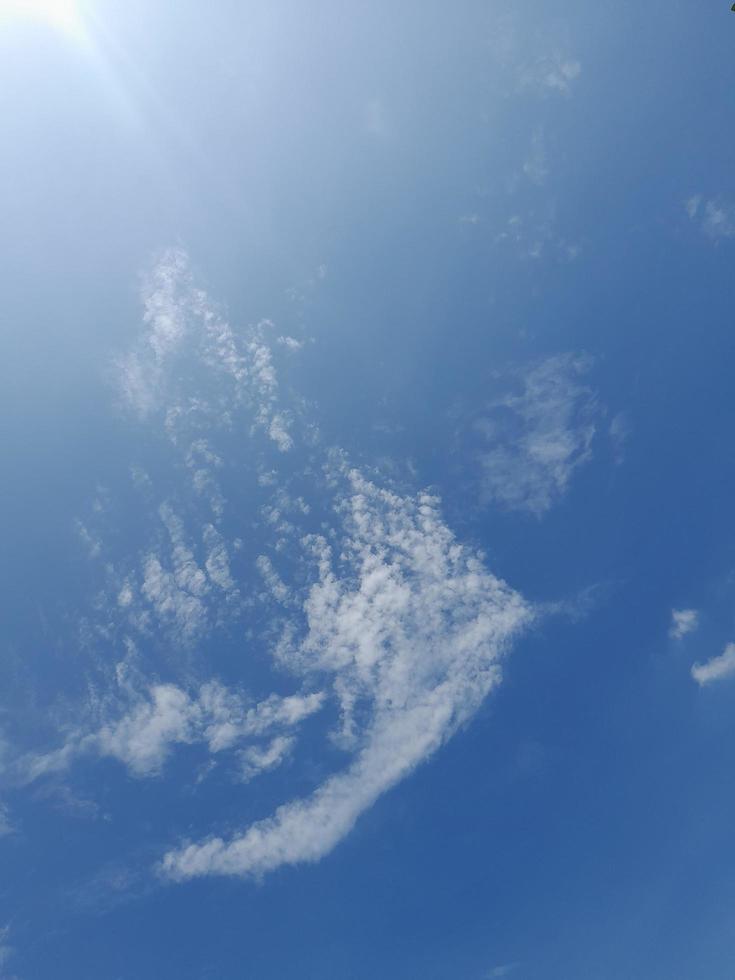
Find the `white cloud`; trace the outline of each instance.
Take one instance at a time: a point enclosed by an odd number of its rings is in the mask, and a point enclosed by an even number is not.
[[[142,417],[158,414],[163,417],[169,437],[176,443],[190,429],[206,420],[209,428],[230,425],[233,408],[248,407],[254,412],[254,424],[268,433],[282,452],[294,445],[289,430],[290,420],[286,413],[278,409],[278,381],[267,336],[273,326],[267,319],[244,330],[235,331],[205,291],[195,285],[188,256],[182,249],[170,249],[164,252],[145,280],[142,295],[144,310],[142,334],[131,351],[116,362],[123,399]],[[202,394],[193,401],[187,394],[187,385],[194,377]]]
[[[284,604],[288,603],[291,599],[291,592],[276,571],[270,559],[264,555],[260,555],[256,560],[256,565],[266,585],[271,596],[278,602]]]
[[[500,659],[511,638],[530,621],[533,612],[520,596],[483,568],[481,557],[458,543],[441,519],[437,500],[425,493],[409,499],[378,488],[353,471],[345,476],[349,487],[337,506],[343,521],[343,537],[336,557],[324,538],[312,536],[304,542],[315,563],[317,576],[304,601],[305,622],[287,627],[278,650],[279,660],[292,671],[306,677],[333,674],[342,712],[342,727],[352,744],[353,760],[345,770],[328,778],[310,797],[285,804],[270,818],[256,823],[229,842],[216,837],[166,854],[161,871],[175,880],[205,874],[260,875],[284,864],[319,860],[346,835],[364,810],[441,746],[471,716],[500,679]]]
[[[87,549],[89,557],[94,559],[100,556],[102,548],[102,543],[86,526],[81,520],[76,520],[76,526],[77,532],[81,540]]]
[[[290,336],[279,336],[277,339],[278,344],[284,346],[288,351],[295,352],[303,348],[303,341],[300,341]]]
[[[255,746],[242,750],[239,756],[242,768],[242,779],[247,782],[263,772],[271,770],[281,764],[292,751],[295,741],[292,736],[278,736],[263,748]]]
[[[701,194],[697,194],[688,199],[685,203],[685,209],[690,219],[697,222],[704,233],[713,240],[735,237],[735,208],[717,199],[709,199],[705,200]]]
[[[697,610],[691,609],[683,609],[679,610],[673,609],[671,616],[671,622],[669,634],[672,639],[681,639],[686,635],[696,630],[699,624],[699,614]]]
[[[729,643],[720,656],[712,658],[704,664],[695,663],[691,670],[691,674],[695,681],[701,686],[730,677],[735,675],[735,644]]]
[[[476,455],[480,467],[481,501],[485,504],[495,503],[512,510],[525,510],[540,516],[564,495],[575,471],[591,458],[591,446],[595,431],[596,400],[590,388],[580,383],[579,378],[590,369],[591,360],[584,356],[565,354],[549,358],[536,365],[522,379],[523,393],[506,396],[492,403],[487,413],[475,422],[474,429],[485,445]]]
[[[231,573],[228,553],[223,537],[212,524],[207,524],[203,530],[203,540],[207,553],[205,561],[205,568],[210,581],[224,592],[232,596],[238,592]]]
[[[289,432],[289,420],[287,415],[281,411],[273,414],[268,423],[267,430],[270,437],[275,443],[281,452],[287,452],[294,446],[293,439]]]
[[[516,962],[514,963],[510,963],[497,966],[491,969],[486,976],[494,980],[498,980],[498,978],[504,978],[509,976],[517,970],[520,964]]]
[[[131,712],[116,723],[103,726],[92,738],[99,755],[115,757],[126,765],[135,775],[144,776],[159,773],[173,745],[190,742],[194,740],[193,722],[194,706],[186,693],[172,685],[157,685],[150,690],[150,700],[141,701]]]
[[[238,596],[238,590],[231,573],[226,543],[220,532],[211,524],[205,524],[202,530],[202,542],[204,550],[202,565],[197,562],[181,518],[176,514],[170,504],[164,503],[159,508],[159,516],[168,533],[170,546],[168,555],[151,551],[143,558],[141,573],[142,580],[141,595],[151,606],[161,626],[171,630],[180,640],[191,641],[204,633],[218,607],[217,599],[212,596],[212,586],[230,602]],[[117,596],[118,605],[131,610],[134,619],[139,610],[135,603],[132,585],[128,577]]]
[[[80,756],[92,754],[116,759],[125,765],[135,777],[149,777],[159,775],[176,745],[203,743],[215,754],[236,747],[244,742],[271,736],[286,738],[306,719],[322,708],[325,698],[322,692],[284,696],[274,694],[253,706],[242,693],[227,688],[217,681],[208,681],[193,695],[173,684],[154,684],[143,692],[129,691],[131,703],[121,716],[104,721],[95,731],[73,732],[63,747],[45,755],[27,757],[19,762],[23,782],[30,782],[50,773],[64,771]],[[260,759],[260,770],[271,768],[278,763],[277,750],[280,745],[280,758],[285,757],[290,745],[272,742],[264,748],[254,748],[249,763],[253,775]]]
[[[184,641],[192,639],[202,632],[207,621],[207,607],[202,597],[207,585],[191,577],[191,583],[200,587],[199,594],[193,594],[179,584],[182,574],[165,569],[155,555],[149,554],[144,561],[142,593],[152,606],[163,626],[171,626]]]
[[[213,755],[231,752],[238,777],[247,780],[278,765],[293,752],[295,729],[331,698],[339,710],[324,734],[348,753],[344,769],[327,777],[311,796],[284,804],[270,819],[245,828],[235,839],[195,843],[164,856],[163,868],[174,878],[207,873],[259,874],[282,864],[317,859],[337,844],[365,808],[434,752],[470,717],[501,679],[500,660],[512,638],[534,618],[531,606],[484,567],[482,555],[458,543],[441,518],[438,501],[426,493],[407,498],[382,490],[332,457],[322,466],[315,452],[307,470],[285,481],[272,461],[293,445],[292,424],[299,407],[285,407],[280,400],[268,321],[236,333],[204,292],[194,286],[184,252],[165,257],[146,288],[145,330],[132,354],[154,385],[134,407],[157,423],[174,448],[186,481],[174,496],[169,485],[149,539],[131,563],[108,569],[99,636],[134,647],[140,634],[150,639],[128,658],[134,686],[121,669],[119,688],[97,704],[57,750],[21,759],[23,782],[68,769],[80,755],[115,758],[137,777],[159,776],[174,752],[196,744]],[[197,687],[184,672],[169,683],[151,682],[161,665],[155,662],[144,679],[146,649],[162,639],[179,647],[186,642],[189,667],[198,653],[192,644],[227,622],[251,601],[229,562],[237,544],[228,538],[219,483],[227,448],[249,430],[269,435],[271,454],[252,453],[252,492],[262,523],[253,523],[254,557],[270,596],[283,604],[275,620],[264,626],[277,669],[297,679],[299,693],[286,697],[274,694],[253,705],[243,693],[212,680]],[[552,452],[542,418],[551,414],[579,438],[581,404],[590,392],[570,379],[581,372],[581,359],[555,359],[556,375],[543,365],[524,379],[524,392],[495,407],[520,419],[526,456],[556,475],[544,478],[556,494],[583,451]],[[314,508],[290,489],[317,480]],[[158,496],[153,478],[146,479],[143,497],[152,517]],[[306,516],[324,535],[305,534]],[[337,518],[324,520],[331,498]],[[548,440],[543,453],[539,432]]]
[[[690,219],[694,219],[698,213],[702,199],[702,195],[694,195],[685,202],[685,209]]]

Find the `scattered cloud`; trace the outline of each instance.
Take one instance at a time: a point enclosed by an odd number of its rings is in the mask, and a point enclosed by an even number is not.
[[[87,550],[89,557],[93,559],[100,557],[102,547],[102,543],[87,527],[81,520],[76,520],[76,529],[79,537]]]
[[[591,458],[591,448],[596,429],[597,402],[593,391],[579,380],[591,368],[592,360],[585,355],[563,354],[541,361],[520,377],[521,393],[508,395],[493,402],[473,426],[475,436],[482,444],[475,454],[480,471],[480,497],[484,506],[494,503],[511,510],[526,511],[541,516],[566,493],[574,472]]]
[[[691,675],[700,687],[735,675],[735,644],[729,643],[721,655],[710,659],[705,664],[695,663],[691,670]]]
[[[184,843],[163,856],[161,872],[175,879],[210,873],[259,875],[282,865],[320,859],[345,836],[363,811],[446,742],[500,682],[502,655],[537,612],[485,567],[483,555],[457,541],[442,518],[439,501],[428,493],[403,496],[382,488],[348,465],[344,454],[321,451],[318,440],[307,444],[312,456],[306,469],[285,476],[279,456],[293,445],[294,402],[281,401],[274,353],[291,346],[268,321],[236,332],[208,296],[194,284],[185,252],[166,253],[146,282],[144,330],[128,359],[120,362],[121,382],[130,405],[166,440],[185,482],[160,494],[154,466],[132,472],[136,503],[146,514],[133,554],[103,563],[104,586],[94,600],[99,623],[86,626],[104,645],[98,656],[101,680],[82,719],[69,723],[57,749],[27,754],[15,764],[16,781],[26,783],[66,772],[82,757],[116,759],[136,778],[160,777],[174,754],[194,745],[209,755],[198,771],[207,774],[222,755],[235,779],[247,781],[294,756],[298,726],[329,703],[320,720],[323,737],[347,754],[343,769],[327,775],[310,796],[288,802],[234,837]],[[592,396],[577,380],[583,360],[563,357],[542,364],[520,379],[521,390],[488,409],[515,419],[522,431],[525,463],[536,468],[520,490],[505,492],[505,500],[540,512],[561,489],[583,455],[580,403]],[[296,694],[273,694],[254,702],[243,692],[211,678],[215,670],[200,653],[222,629],[229,631],[256,602],[260,613],[247,621],[247,632],[271,652],[275,672],[295,679]],[[238,469],[250,479],[252,559],[241,552],[243,524],[232,522],[221,484]],[[111,502],[91,525],[101,541],[112,520]],[[254,451],[232,460],[227,455],[249,432]],[[115,643],[125,651],[115,670],[108,653]],[[178,667],[169,653],[185,649],[188,661]],[[511,455],[512,431],[501,445]],[[167,680],[161,682],[161,656],[165,657]],[[551,417],[562,434],[544,427]]]
[[[515,212],[507,218],[494,238],[494,244],[501,246],[511,245],[522,259],[539,260],[545,257],[555,258],[562,262],[574,262],[581,252],[581,246],[571,242],[557,234],[555,217],[552,209],[544,208],[540,215],[531,209],[523,213]]]
[[[280,866],[318,860],[340,842],[358,818],[378,797],[433,754],[476,710],[501,677],[500,660],[511,639],[532,619],[532,611],[519,595],[485,569],[480,556],[458,543],[441,518],[437,499],[427,494],[404,498],[379,488],[353,470],[341,473],[347,485],[336,504],[341,520],[341,539],[335,552],[324,537],[311,535],[303,540],[317,574],[305,597],[303,622],[291,621],[285,626],[277,652],[278,660],[292,672],[308,677],[332,674],[341,713],[338,740],[354,757],[346,769],[330,777],[309,797],[284,804],[271,817],[253,825],[231,840],[214,838],[169,852],[162,861],[161,873],[175,879],[211,874],[261,875]]]
[[[699,624],[699,614],[697,610],[691,609],[683,609],[679,610],[673,609],[671,616],[671,623],[669,631],[669,636],[673,639],[678,640],[697,629]]]
[[[278,379],[268,338],[274,325],[266,319],[244,330],[235,331],[207,293],[195,284],[187,253],[181,249],[167,249],[144,280],[142,296],[144,306],[143,331],[130,352],[117,360],[119,382],[124,401],[141,417],[160,416],[172,441],[178,443],[188,432],[231,425],[231,406],[248,407],[253,414],[253,425],[269,434],[281,451],[288,451],[293,446],[288,415],[278,409]],[[193,378],[200,393],[195,399],[187,394],[187,382]]]

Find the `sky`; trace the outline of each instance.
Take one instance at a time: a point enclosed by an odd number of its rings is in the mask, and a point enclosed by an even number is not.
[[[727,3],[546,4],[536,0],[352,0],[0,1],[0,218],[2,486],[0,501],[0,980],[410,980],[731,980],[735,958],[735,522],[733,263],[735,256],[735,20]]]

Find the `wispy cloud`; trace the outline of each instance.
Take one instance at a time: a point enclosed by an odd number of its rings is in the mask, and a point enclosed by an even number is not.
[[[491,980],[498,980],[509,976],[517,970],[520,964],[516,962],[495,966],[486,975],[487,978],[491,978]]]
[[[698,684],[702,686],[731,677],[735,674],[735,644],[729,643],[721,655],[713,658],[703,664],[695,663],[691,670],[691,675]]]
[[[322,692],[284,697],[275,694],[253,706],[242,693],[228,689],[215,680],[202,685],[194,695],[173,684],[155,684],[142,693],[132,692],[129,709],[119,717],[105,721],[96,730],[72,733],[62,748],[44,755],[27,757],[20,762],[21,775],[29,782],[53,772],[65,771],[80,755],[91,754],[118,759],[136,777],[149,777],[159,775],[175,747],[199,742],[207,745],[210,752],[217,753],[234,748],[248,740],[267,738],[276,733],[289,733],[325,703]],[[255,747],[248,759],[252,777],[256,771],[271,768],[286,754],[285,743],[278,758],[272,743],[264,748]]]
[[[240,754],[240,759],[242,767],[242,779],[247,782],[260,773],[270,770],[281,764],[291,752],[296,740],[291,736],[278,736],[264,747],[255,746],[242,750]]]
[[[699,624],[699,614],[697,610],[691,609],[683,609],[679,610],[673,609],[671,615],[671,624],[669,630],[669,634],[672,639],[678,640],[697,629]]]
[[[0,803],[0,838],[8,836],[15,832],[15,828],[12,822],[9,809],[6,804]]]
[[[617,413],[612,419],[610,423],[609,430],[610,439],[612,444],[613,456],[615,464],[620,465],[624,461],[626,445],[631,435],[632,427],[629,414],[624,411]]]
[[[523,165],[523,173],[533,184],[542,185],[549,175],[549,168],[544,136],[542,129],[538,129],[533,135],[530,148]]]
[[[704,198],[703,195],[698,194],[689,198],[685,203],[685,209],[690,219],[698,224],[702,231],[711,239],[716,240],[735,237],[735,207],[715,198],[709,199]]]
[[[285,628],[278,652],[279,661],[306,677],[332,673],[341,708],[340,742],[355,754],[347,769],[330,777],[309,797],[282,805],[270,819],[254,824],[232,840],[214,838],[169,852],[162,863],[162,872],[175,879],[210,874],[259,875],[283,865],[319,860],[347,834],[361,813],[383,793],[425,760],[471,717],[500,678],[500,659],[511,638],[529,622],[533,613],[523,599],[485,569],[481,557],[457,542],[441,518],[437,499],[426,494],[406,498],[381,490],[354,470],[342,475],[348,486],[338,503],[343,535],[336,557],[325,538],[312,536],[304,542],[314,561],[318,578],[305,595],[303,626],[294,621]]]
[[[268,433],[281,451],[288,451],[293,445],[288,414],[278,408],[278,380],[269,339],[273,324],[265,320],[244,330],[235,331],[224,315],[203,289],[195,284],[187,253],[181,249],[169,249],[163,253],[144,282],[142,295],[144,306],[143,331],[132,349],[117,361],[120,384],[124,399],[141,417],[157,415],[163,418],[172,441],[180,442],[206,420],[208,427],[230,424],[229,413],[234,405],[247,406],[253,411],[254,425]],[[186,392],[186,381],[196,376],[200,395],[193,400]]]
[[[593,391],[580,380],[591,367],[591,359],[583,355],[563,354],[543,360],[520,377],[521,392],[496,399],[473,425],[475,435],[482,445],[475,454],[480,470],[480,494],[483,505],[494,503],[512,510],[527,511],[540,517],[565,494],[575,471],[591,458],[591,448],[596,429],[597,402]]]
[[[7,977],[7,980],[14,980],[6,972],[6,967],[8,962],[14,953],[13,947],[9,944],[10,932],[10,928],[7,926],[0,930],[0,980]]]
[[[581,75],[582,67],[579,61],[564,56],[557,52],[551,55],[541,57],[534,61],[521,66],[519,72],[519,84],[522,89],[531,89],[540,94],[556,94],[569,95],[573,85]]]
[[[235,332],[210,299],[194,285],[185,253],[165,255],[147,283],[145,329],[131,356],[157,383],[138,403],[139,387],[129,388],[131,403],[172,452],[184,486],[160,488],[154,467],[133,473],[136,505],[144,512],[140,535],[129,554],[105,546],[104,583],[93,604],[99,621],[87,630],[99,638],[99,686],[82,721],[68,723],[62,743],[52,751],[28,753],[14,766],[18,783],[68,772],[80,757],[116,759],[138,778],[162,777],[173,754],[195,745],[209,754],[204,770],[226,760],[232,778],[246,781],[294,757],[298,727],[330,702],[336,710],[314,720],[324,737],[347,753],[344,769],[327,775],[310,796],[285,802],[269,819],[244,828],[238,836],[184,844],[166,854],[160,868],[173,879],[212,873],[253,875],[326,855],[378,797],[429,757],[469,719],[501,678],[501,658],[516,635],[533,620],[535,610],[485,567],[483,555],[457,541],[443,519],[438,499],[426,493],[404,496],[382,488],[348,465],[345,455],[304,439],[309,464],[285,476],[281,459],[298,411],[279,394],[275,355],[290,344],[270,345],[271,323]],[[579,440],[578,403],[590,393],[572,378],[583,372],[582,360],[560,358],[520,378],[521,389],[493,407],[522,426],[523,452],[545,476],[546,496],[559,492],[583,450],[554,451],[543,419],[551,415]],[[207,657],[234,624],[271,651],[274,671],[294,678],[295,694],[272,693],[253,704],[241,688],[223,686]],[[227,474],[248,474],[250,512],[234,521],[222,489]],[[542,510],[538,473],[507,500]],[[102,542],[113,518],[108,506],[89,525]],[[252,551],[247,556],[234,526],[252,533]],[[177,665],[171,651],[186,653],[189,665]],[[502,447],[512,453],[511,432]],[[122,363],[123,388],[129,365]]]

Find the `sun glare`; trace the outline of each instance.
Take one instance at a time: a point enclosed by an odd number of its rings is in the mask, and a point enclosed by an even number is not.
[[[84,25],[78,0],[0,0],[0,22],[9,20],[30,19],[43,22],[59,29],[69,35],[80,38],[84,35]]]

